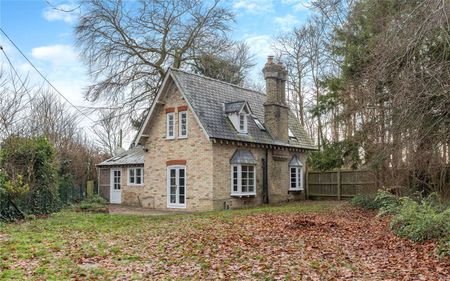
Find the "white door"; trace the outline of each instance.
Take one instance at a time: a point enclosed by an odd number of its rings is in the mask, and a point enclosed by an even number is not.
[[[167,168],[167,183],[168,189],[167,187],[168,207],[171,208],[186,208],[186,171],[185,166],[171,166]]]
[[[110,203],[119,204],[121,203],[121,169],[112,169],[111,172],[111,186]]]

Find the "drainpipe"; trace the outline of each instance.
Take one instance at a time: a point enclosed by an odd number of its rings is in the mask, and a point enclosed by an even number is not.
[[[268,204],[269,203],[269,199],[268,180],[268,150],[266,147],[265,152],[265,157],[266,158],[262,159],[263,163],[263,202],[264,204]]]

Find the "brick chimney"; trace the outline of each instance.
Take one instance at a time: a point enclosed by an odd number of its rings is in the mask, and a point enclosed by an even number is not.
[[[286,102],[286,95],[285,91],[287,76],[287,71],[281,62],[277,63],[273,62],[273,56],[269,56],[266,64],[263,70],[264,77],[266,81],[266,102],[264,103],[265,117],[265,126],[266,128],[274,139],[279,141],[288,142],[288,111],[289,109]]]

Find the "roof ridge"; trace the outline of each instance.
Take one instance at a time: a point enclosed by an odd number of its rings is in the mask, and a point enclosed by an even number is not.
[[[207,79],[213,81],[219,82],[223,84],[227,85],[240,89],[253,92],[261,95],[265,96],[267,95],[263,93],[252,89],[240,86],[227,82],[217,79],[213,78],[203,75],[191,72],[184,70],[178,69],[180,68],[169,67],[169,69],[173,71],[177,71],[190,75],[197,76],[201,78]]]

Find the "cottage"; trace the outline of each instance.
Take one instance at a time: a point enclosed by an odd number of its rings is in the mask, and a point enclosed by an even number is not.
[[[146,208],[163,209],[179,208],[191,211],[199,211],[223,209],[304,199],[304,177],[307,152],[316,149],[314,144],[286,103],[285,90],[287,72],[283,65],[275,62],[270,56],[263,70],[266,83],[266,94],[195,74],[175,69],[169,70],[145,120],[134,140],[131,149],[110,159],[98,164],[100,193],[112,203],[138,205]]]

